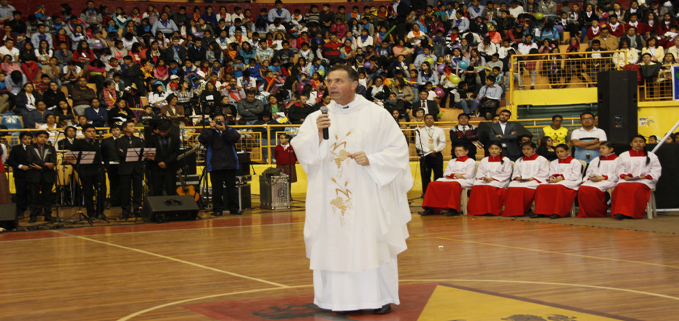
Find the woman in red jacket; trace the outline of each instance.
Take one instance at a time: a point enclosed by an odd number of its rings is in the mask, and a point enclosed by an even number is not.
[[[81,40],[78,45],[78,49],[73,53],[73,60],[76,64],[82,68],[86,65],[93,61],[96,57],[92,50],[90,49],[89,45],[86,40]]]

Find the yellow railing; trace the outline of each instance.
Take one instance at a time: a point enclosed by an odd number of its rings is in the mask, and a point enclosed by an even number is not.
[[[661,69],[656,77],[648,79],[643,79],[642,83],[640,83],[638,88],[639,92],[640,101],[650,101],[671,100],[673,99],[672,86],[672,69],[671,65],[663,65],[663,68]]]
[[[520,55],[513,55],[509,75],[510,93],[516,90],[535,89],[582,88],[593,87],[597,85],[597,72],[609,70],[617,70],[627,63],[627,57],[623,51],[604,51],[594,53],[598,55],[610,55],[610,57],[592,57],[593,53],[589,52],[557,53]],[[510,95],[510,105],[514,105],[513,95]]]
[[[280,125],[265,125],[233,126],[241,135],[241,139],[235,146],[236,150],[250,152],[250,159],[254,162],[272,164],[273,150],[278,144],[278,134],[282,133],[295,135],[300,125],[282,124]],[[408,141],[411,160],[417,160],[415,131],[418,126],[422,126],[424,122],[402,122],[401,129]],[[184,148],[188,149],[195,145],[202,129],[200,126],[182,127],[180,131]],[[546,126],[551,119],[546,118],[542,119],[531,119],[519,120],[536,138],[540,128]],[[452,146],[447,134],[452,127],[456,126],[458,122],[448,121],[442,121],[434,124],[446,132],[447,145],[442,153],[445,159],[450,159]],[[34,129],[0,130],[0,133],[6,133],[2,141],[11,147],[20,143],[18,136],[9,136],[14,132],[30,131],[34,132],[40,130]],[[578,118],[564,118],[562,125],[572,130],[580,126]],[[197,155],[197,165],[205,162],[205,151],[199,151]],[[109,128],[98,128],[104,138],[110,136]],[[476,126],[480,122],[470,122]],[[62,132],[59,137],[64,137]],[[140,136],[144,133],[140,130]],[[483,153],[477,153],[480,157]]]

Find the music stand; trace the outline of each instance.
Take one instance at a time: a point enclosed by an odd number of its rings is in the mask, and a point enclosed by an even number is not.
[[[67,151],[63,158],[62,165],[67,163],[75,166],[75,171],[78,172],[79,166],[81,164],[85,165],[92,164],[95,156],[96,152],[92,151]],[[81,206],[81,202],[78,202],[78,211],[74,214],[64,220],[58,225],[63,226],[66,221],[79,222],[84,219],[93,227],[93,222],[91,218],[87,214],[83,212]],[[80,184],[81,191],[81,195],[83,195],[82,188],[82,184]],[[77,221],[72,219],[77,215]]]
[[[143,207],[143,203],[146,201],[147,195],[147,189],[148,187],[146,171],[147,160],[155,160],[156,152],[156,148],[128,148],[125,157],[125,162],[133,163],[136,162],[142,162],[143,168],[142,173],[142,181],[143,185],[142,190],[142,207],[140,207],[138,212],[133,210],[133,215],[135,215],[135,224],[139,215],[134,213],[140,213]]]

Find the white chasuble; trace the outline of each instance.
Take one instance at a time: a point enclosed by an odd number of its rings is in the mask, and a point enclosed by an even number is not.
[[[310,268],[314,271],[315,303],[322,308],[340,311],[378,308],[387,303],[398,303],[398,277],[395,257],[407,248],[405,240],[408,236],[406,223],[412,218],[406,197],[413,184],[409,163],[409,152],[407,144],[398,126],[387,111],[362,97],[357,95],[348,106],[339,106],[334,101],[329,104],[329,116],[331,123],[328,140],[319,139],[316,119],[322,114],[318,110],[306,118],[298,134],[291,142],[301,165],[307,175],[306,215],[304,233],[307,256],[310,260]],[[369,166],[360,166],[347,155],[361,151],[365,152],[370,162]]]

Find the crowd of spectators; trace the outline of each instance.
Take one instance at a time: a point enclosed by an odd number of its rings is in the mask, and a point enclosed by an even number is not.
[[[588,1],[584,6],[551,0],[502,2],[473,0],[468,3],[455,2],[395,1],[388,5],[346,5],[332,11],[329,4],[311,5],[306,13],[298,9],[291,12],[279,1],[257,13],[238,7],[211,7],[173,10],[167,5],[158,10],[153,4],[142,10],[136,7],[127,13],[122,7],[110,8],[87,1],[85,10],[74,12],[68,4],[61,4],[61,12],[47,12],[42,4],[31,14],[18,11],[5,0],[0,0],[0,59],[0,112],[22,115],[25,128],[52,128],[89,123],[102,126],[161,115],[191,125],[217,114],[223,114],[230,124],[302,123],[308,114],[329,103],[324,81],[326,70],[334,64],[350,64],[360,75],[358,93],[389,110],[397,120],[417,119],[417,110],[437,116],[442,108],[460,108],[468,115],[480,114],[490,120],[499,106],[509,82],[507,78],[513,54],[558,53],[560,44],[569,44],[569,51],[581,51],[580,43],[589,42],[587,50],[593,58],[610,54],[595,52],[624,48],[631,64],[643,58],[645,64],[675,62],[679,47],[674,9],[670,3],[632,3],[628,9],[610,0]],[[531,70],[532,86],[536,70]]]

